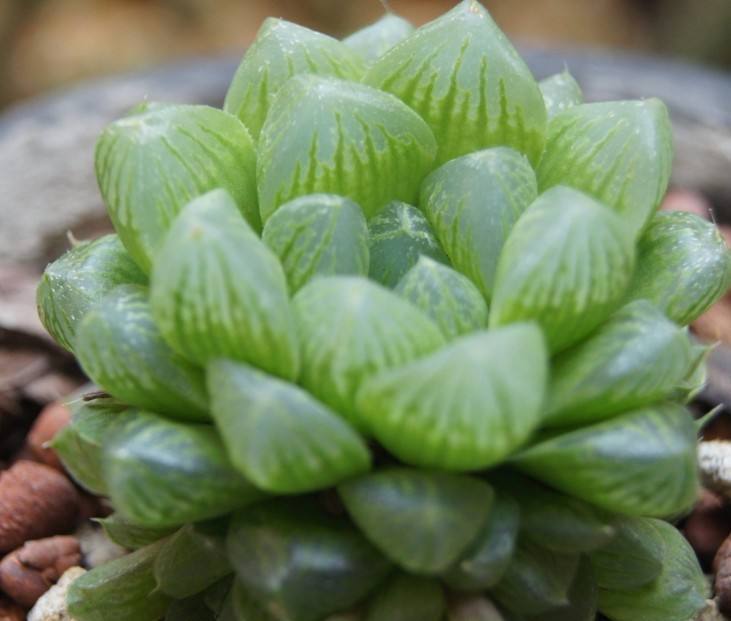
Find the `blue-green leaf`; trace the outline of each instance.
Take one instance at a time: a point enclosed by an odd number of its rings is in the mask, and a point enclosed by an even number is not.
[[[722,236],[715,225],[693,214],[682,212],[662,212],[654,216],[639,242],[636,270],[628,290],[628,299],[648,299],[661,309],[670,319],[681,325],[687,325],[704,312],[718,299],[725,294],[731,284],[731,255]]]
[[[279,258],[284,269],[291,291],[295,292],[316,275],[367,275],[369,265],[368,226],[361,210],[353,201],[336,195],[314,194],[295,199],[281,206],[269,219],[264,227],[262,239]]]
[[[215,357],[225,357],[249,362],[270,372],[291,379],[298,375],[298,352],[293,315],[288,297],[285,277],[279,261],[239,215],[231,198],[225,191],[215,190],[195,200],[185,207],[171,228],[156,258],[151,280],[151,303],[154,316],[162,334],[174,349],[189,359],[204,364]]]
[[[304,73],[358,80],[363,72],[363,62],[357,52],[333,38],[283,19],[268,18],[263,23],[254,41],[245,54],[233,78],[224,102],[224,110],[239,118],[251,132],[254,138],[258,137],[272,102],[282,86],[293,76]]]
[[[393,288],[422,255],[443,263],[448,263],[449,260],[440,246],[424,215],[416,208],[405,203],[395,201],[390,203],[369,222],[370,278],[389,288]]]
[[[107,294],[85,317],[78,329],[75,347],[77,357],[86,374],[97,384],[117,398],[130,405],[152,410],[181,419],[208,420],[205,379],[202,371],[174,353],[164,340],[154,322],[146,288],[136,285],[120,285]]]
[[[513,149],[499,147],[472,153],[448,162],[429,175],[421,188],[421,206],[453,265],[472,280],[488,300],[492,295],[497,264],[504,243],[516,221],[537,196],[536,176],[526,158]]]
[[[116,286],[122,284],[146,284],[148,280],[126,251],[116,235],[107,235],[92,241],[78,244],[55,261],[47,266],[37,290],[37,304],[38,314],[45,328],[56,341],[67,350],[72,351],[77,327],[88,311]]]
[[[418,261],[399,282],[395,291],[431,317],[447,338],[452,339],[464,334],[485,328],[487,324],[488,308],[480,292],[467,277],[447,266],[422,255]]]
[[[226,189],[231,195],[240,211],[256,231],[260,230],[255,181],[256,154],[253,141],[244,125],[236,118],[219,110],[205,106],[171,105],[122,118],[106,128],[99,139],[96,149],[96,173],[101,192],[118,235],[133,258],[145,272],[149,272],[154,254],[162,237],[179,211],[196,196],[218,187]]]
[[[443,588],[436,579],[408,574],[399,572],[392,576],[386,584],[377,592],[368,606],[364,621],[442,621],[446,608],[446,600]]]
[[[433,130],[439,144],[438,162],[442,162],[485,147],[505,145],[523,150],[535,164],[543,151],[546,127],[546,111],[538,85],[520,56],[483,7],[475,0],[463,0],[452,10],[419,29],[380,58],[365,75],[366,83],[396,95],[420,114]]]
[[[478,535],[485,524],[491,509],[494,495],[490,486],[484,482],[473,478],[440,472],[401,468],[390,468],[351,480],[338,487],[339,494],[353,520],[373,543],[389,558],[401,567],[413,573],[435,574],[445,571],[456,562]]]
[[[687,510],[696,499],[698,488],[696,460],[696,433],[692,418],[684,407],[673,404],[664,404],[637,410],[603,422],[558,435],[537,444],[518,454],[514,459],[518,468],[555,488],[613,512],[649,516],[668,516]]]
[[[537,171],[541,191],[557,185],[567,185],[583,191],[615,210],[627,224],[631,232],[638,235],[659,205],[666,191],[672,163],[672,139],[670,121],[665,105],[657,99],[638,101],[606,102],[577,105],[557,115],[550,121],[546,149]]]
[[[218,359],[208,366],[208,379],[212,397],[212,412],[233,464],[254,484],[265,490],[282,494],[307,492],[331,486],[347,478],[367,471],[370,466],[370,454],[363,440],[343,419],[295,385],[274,378],[243,364]]]
[[[632,239],[620,218],[609,209],[578,191],[565,187],[556,187],[542,194],[526,211],[514,227],[500,255],[491,307],[490,326],[494,327],[517,321],[535,320],[543,327],[551,352],[560,351],[579,341],[599,325],[619,306],[632,273],[634,262],[634,248]]]
[[[584,102],[583,94],[579,85],[570,73],[566,69],[562,72],[551,76],[539,82],[540,91],[541,90],[549,120],[558,114],[568,109],[581,104]]]
[[[414,31],[414,26],[408,21],[395,14],[388,12],[378,20],[344,38],[343,43],[357,53],[369,63],[374,62],[395,45],[409,36]]]
[[[391,95],[361,84],[311,75],[303,75],[291,79],[280,91],[271,108],[260,136],[257,174],[261,219],[265,222],[280,205],[299,196],[321,192],[338,194],[350,198],[360,205],[368,219],[372,217],[391,200],[415,201],[420,183],[432,166],[436,152],[436,142],[430,129],[414,111]]]
[[[521,324],[497,330],[477,332],[460,338],[434,353],[397,368],[384,371],[366,382],[358,394],[358,407],[365,425],[382,444],[402,461],[414,465],[460,471],[482,469],[501,462],[523,444],[539,425],[547,375],[547,354],[541,333],[535,325]]]

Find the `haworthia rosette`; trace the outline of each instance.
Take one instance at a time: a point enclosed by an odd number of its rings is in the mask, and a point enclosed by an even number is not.
[[[125,518],[139,525],[157,527],[172,526],[217,517],[259,499],[262,495],[232,467],[220,438],[213,428],[207,425],[196,425],[173,422],[153,414],[141,412],[131,420],[115,427],[115,433],[104,441],[102,461],[103,473],[114,507]]]
[[[673,515],[688,509],[695,501],[698,490],[696,459],[696,429],[689,412],[680,405],[662,404],[626,413],[616,418],[555,436],[530,447],[513,458],[514,464],[521,470],[559,490],[610,511],[628,514],[660,517]]]
[[[212,413],[229,453],[232,463],[254,484],[265,490],[282,494],[301,493],[329,487],[345,479],[366,472],[370,466],[370,454],[365,442],[343,419],[298,386],[282,381],[246,365],[227,360],[215,360],[208,367],[208,381],[212,390]]]
[[[369,263],[368,236],[368,226],[359,205],[346,198],[329,194],[314,194],[295,199],[281,206],[269,219],[264,228],[262,238],[266,245],[279,257],[292,292],[295,292],[316,275],[367,275]]]
[[[436,151],[436,142],[430,129],[416,113],[394,96],[362,84],[312,75],[303,75],[291,79],[280,91],[273,104],[261,133],[257,163],[259,200],[262,219],[265,223],[279,206],[296,197],[319,192],[339,194],[350,198],[360,205],[367,218],[371,218],[391,200],[414,201],[417,197],[419,184],[432,167]]]
[[[632,239],[618,215],[581,192],[562,186],[546,191],[526,210],[508,237],[499,259],[490,314],[490,328],[517,321],[533,320],[541,325],[552,352],[560,351],[579,341],[605,320],[621,303],[634,266],[634,247]]]
[[[363,277],[321,277],[304,286],[294,298],[294,303],[302,349],[302,371],[301,382],[304,388],[345,417],[359,429],[364,431],[364,422],[356,406],[356,392],[364,381],[379,372],[403,364],[437,349],[444,344],[444,338],[436,325],[418,309],[395,294]]]
[[[369,63],[374,62],[395,45],[409,36],[414,31],[414,26],[408,21],[392,13],[388,12],[378,20],[355,32],[343,39],[343,43],[356,52]]]
[[[537,185],[535,175],[526,158],[513,149],[499,147],[476,152],[450,161],[429,175],[421,187],[421,206],[453,265],[472,280],[489,301],[494,288],[495,271],[502,248],[514,224],[525,210],[537,198]]]
[[[637,267],[628,290],[628,299],[648,299],[661,309],[669,318],[681,325],[688,325],[725,293],[731,285],[731,255],[717,227],[697,216],[686,212],[660,212],[653,217],[639,242]]]
[[[364,621],[442,621],[446,608],[446,599],[444,591],[441,585],[436,579],[432,578],[401,573],[396,573],[381,587],[368,604]]]
[[[156,259],[151,279],[150,299],[154,316],[162,334],[174,349],[187,358],[203,365],[215,357],[226,357],[252,363],[272,373],[291,379],[296,378],[299,364],[295,327],[284,274],[276,255],[260,240],[239,214],[231,197],[224,190],[215,190],[194,200],[183,209],[164,239]]]
[[[403,202],[395,201],[389,204],[369,222],[369,244],[370,262],[369,277],[383,285],[390,288],[394,287],[410,268],[416,264],[420,256],[426,256],[443,263],[449,262],[424,215],[416,208]]]
[[[292,77],[299,74],[314,74],[358,81],[364,71],[363,62],[357,52],[334,38],[282,19],[268,18],[263,23],[254,41],[245,54],[233,78],[224,102],[224,110],[239,118],[257,139],[273,101],[281,87]]]
[[[634,234],[638,235],[661,202],[668,185],[672,161],[672,142],[670,122],[665,105],[656,98],[642,101],[607,102],[577,105],[555,116],[550,122],[546,150],[536,171],[541,191],[557,185],[568,185],[583,191],[615,210],[622,218]]]
[[[538,85],[520,56],[483,7],[475,0],[465,0],[450,11],[419,29],[385,54],[368,70],[364,79],[366,83],[396,95],[425,119],[437,137],[440,163],[467,153],[490,146],[506,145],[522,150],[535,164],[542,153],[546,128],[546,111]]]
[[[543,97],[549,119],[566,110],[584,102],[582,90],[579,85],[570,73],[566,69],[563,72],[550,76],[539,82],[539,86]]]
[[[338,487],[339,494],[353,520],[372,542],[392,561],[412,573],[434,574],[443,572],[454,564],[477,536],[488,518],[494,495],[491,487],[483,481],[461,475],[405,468],[388,468],[345,482]]]
[[[260,230],[255,180],[256,154],[254,144],[246,128],[238,119],[220,110],[205,106],[170,105],[125,117],[108,126],[99,139],[96,149],[96,174],[100,189],[116,231],[131,256],[145,272],[149,272],[160,240],[179,211],[196,196],[218,187],[226,189],[232,196],[240,212],[255,230]]]
[[[154,322],[146,288],[135,285],[120,285],[107,294],[85,317],[78,329],[75,350],[82,368],[93,381],[117,398],[130,405],[152,410],[183,420],[208,420],[209,416],[207,410],[208,402],[203,371],[177,355],[167,345]]]
[[[147,278],[129,255],[116,235],[107,235],[93,241],[79,243],[55,261],[47,266],[37,290],[37,304],[38,314],[45,328],[57,342],[67,350],[72,351],[77,327],[88,311],[107,293],[117,285],[126,284],[147,285]]]
[[[552,426],[586,424],[674,396],[689,374],[705,356],[706,348],[692,344],[686,330],[669,321],[654,305],[645,300],[638,300],[627,305],[619,310],[587,339],[575,347],[560,355],[553,361],[546,410],[546,423]]]
[[[534,324],[519,324],[497,330],[476,332],[458,339],[434,353],[394,369],[386,370],[365,382],[358,396],[358,408],[366,426],[385,447],[402,461],[414,465],[458,471],[479,470],[501,462],[526,441],[539,424],[548,370],[547,355],[541,332]]]
[[[402,296],[432,318],[449,340],[464,334],[485,328],[487,324],[488,308],[480,292],[468,278],[455,270],[426,256],[421,256],[418,261],[404,276],[395,288],[395,292]]]

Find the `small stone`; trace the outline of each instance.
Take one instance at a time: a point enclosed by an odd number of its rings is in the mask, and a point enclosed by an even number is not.
[[[127,554],[127,550],[110,540],[106,535],[103,529],[93,524],[86,522],[76,531],[75,536],[79,541],[84,561],[84,565],[89,568],[93,568],[106,563]]]
[[[71,415],[69,408],[64,403],[56,402],[45,407],[35,421],[27,437],[27,441],[30,451],[37,460],[60,471],[64,471],[62,464],[55,451],[48,446],[58,432],[70,423]]]
[[[66,596],[71,583],[87,571],[80,567],[72,567],[66,571],[56,585],[44,594],[37,602],[28,615],[27,621],[75,621],[69,614],[66,603]]]
[[[14,602],[0,595],[0,621],[24,621],[25,617],[25,610]]]
[[[694,549],[700,561],[704,568],[709,568],[718,549],[731,532],[731,508],[724,499],[714,493],[707,490],[703,490],[699,501],[690,516],[686,519],[683,529],[684,534]]]
[[[695,621],[727,621],[726,617],[722,615],[718,607],[718,602],[715,600],[708,600],[706,606],[696,618]]]
[[[731,442],[715,440],[700,443],[698,449],[698,458],[701,477],[704,486],[709,489],[727,498],[731,498]]]

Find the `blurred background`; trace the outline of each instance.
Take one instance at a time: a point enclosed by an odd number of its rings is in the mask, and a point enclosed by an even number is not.
[[[377,17],[383,10],[380,0],[0,0],[0,106],[85,78],[137,69],[196,55],[242,51],[252,39],[263,17],[270,15],[291,19],[340,37]],[[484,2],[504,30],[512,37],[526,42],[553,45],[625,48],[696,60],[720,66],[731,66],[731,0],[488,0]],[[422,24],[457,3],[453,0],[391,0],[391,7],[416,23]]]

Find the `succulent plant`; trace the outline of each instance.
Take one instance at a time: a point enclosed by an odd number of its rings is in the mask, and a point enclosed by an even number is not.
[[[48,267],[38,290],[39,313],[51,336],[76,355],[85,372],[108,396],[75,405],[72,422],[53,444],[79,485],[110,498],[116,513],[102,522],[109,537],[134,552],[79,577],[67,596],[71,615],[79,621],[207,621],[591,621],[599,612],[613,621],[688,621],[703,604],[707,588],[694,555],[670,521],[689,509],[697,495],[696,425],[685,405],[703,385],[707,347],[694,341],[685,328],[731,285],[731,255],[713,225],[687,213],[655,213],[668,183],[672,152],[668,114],[660,101],[584,103],[577,82],[566,72],[538,83],[481,4],[467,0],[418,30],[392,14],[341,41],[280,20],[267,20],[236,74],[222,111],[203,106],[143,104],[102,132],[96,154],[99,185],[117,234],[77,246]]]

